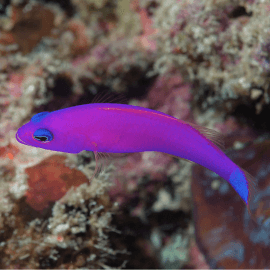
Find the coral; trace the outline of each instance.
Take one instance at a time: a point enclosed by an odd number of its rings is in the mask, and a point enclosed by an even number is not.
[[[0,21],[0,212],[0,268],[165,268],[256,267],[267,267],[267,258],[258,257],[268,248],[268,222],[267,155],[268,143],[248,145],[259,136],[256,128],[264,128],[269,134],[268,84],[269,62],[269,1],[219,0],[215,1],[197,0],[120,0],[22,1],[12,0],[2,2]],[[228,136],[226,143],[230,156],[242,165],[242,161],[259,180],[260,191],[258,207],[252,207],[261,226],[254,227],[246,214],[244,206],[228,185],[209,172],[195,167],[191,195],[192,164],[161,153],[137,153],[120,157],[111,156],[112,167],[103,161],[108,170],[97,175],[89,186],[85,184],[92,176],[96,164],[92,153],[85,151],[77,155],[61,154],[18,144],[14,136],[17,129],[37,112],[50,111],[92,102],[101,92],[105,93],[102,100],[111,101],[109,93],[126,93],[127,103],[158,110],[183,120],[213,128]],[[194,233],[192,215],[192,197],[195,205],[195,229],[198,244],[210,264],[205,263],[194,242]],[[255,159],[261,165],[257,172],[251,164]],[[270,136],[263,134],[261,142]],[[251,247],[256,251],[252,255]]]
[[[132,8],[138,12],[139,12],[141,24],[142,24],[143,34],[138,37],[135,38],[135,42],[136,42],[147,50],[152,51],[156,51],[156,42],[154,39],[155,34],[159,31],[158,30],[153,28],[153,22],[148,13],[146,8],[141,8],[139,5],[138,1],[133,1],[131,5]]]
[[[71,46],[71,50],[72,54],[76,56],[77,55],[82,54],[88,51],[89,49],[90,43],[90,39],[87,35],[86,30],[87,32],[86,26],[80,21],[73,20],[69,22],[69,24],[68,29],[75,35],[73,43]]]
[[[2,159],[9,158],[7,159],[13,160],[16,155],[18,154],[19,150],[17,147],[11,144],[10,144],[5,147],[1,147],[0,150],[0,155]]]
[[[152,80],[150,79],[146,79],[146,70],[150,67],[152,60],[152,55],[137,48],[133,45],[129,50],[125,50],[125,42],[130,41],[122,39],[123,40],[115,41],[110,45],[106,44],[99,45],[93,48],[90,55],[86,55],[78,60],[73,61],[74,73],[80,73],[80,80],[85,91],[86,92],[91,92],[95,94],[99,88],[107,90],[106,92],[111,91],[119,93],[127,92],[129,94],[133,91],[137,91],[139,84],[142,88],[141,93],[149,85]],[[89,91],[89,84],[91,81],[91,91]]]
[[[153,15],[154,27],[159,29],[157,40],[159,56],[155,61],[154,69],[158,74],[163,73],[172,66],[180,70],[185,79],[198,82],[195,91],[198,99],[202,99],[202,109],[212,106],[217,102],[222,104],[225,100],[236,99],[240,96],[249,97],[251,92],[255,89],[262,89],[265,95],[259,101],[262,105],[257,107],[260,114],[260,107],[269,103],[268,91],[269,87],[267,78],[270,68],[268,59],[269,27],[270,23],[269,16],[266,15],[269,8],[269,1],[211,1],[184,1],[170,0],[168,1],[156,1],[160,4]],[[205,85],[208,90],[211,95],[205,91]],[[233,111],[233,106],[226,108]]]
[[[117,1],[113,0],[114,1],[104,0],[85,0],[81,1],[75,0],[70,1],[77,7],[79,13],[81,18],[86,22],[91,23],[91,22],[96,23],[101,19],[110,21],[114,19],[115,17],[114,13],[116,8],[116,5]],[[110,15],[108,16],[105,15]]]
[[[13,164],[13,160],[14,156],[18,153],[18,148],[17,148],[12,145],[8,145],[7,147],[1,147],[0,150],[0,180],[1,178],[0,185],[0,212],[8,214],[9,213],[10,213],[13,207],[13,202],[10,190],[17,184],[14,180],[15,172],[16,168],[14,162]],[[2,219],[0,216],[0,223],[2,223]]]
[[[175,268],[176,269],[180,268],[183,266],[187,259],[185,258],[188,256],[188,252],[187,248],[189,241],[188,239],[183,239],[181,235],[174,236],[171,240],[172,243],[168,244],[166,248],[164,248],[161,254],[162,265],[167,269]]]
[[[105,193],[107,180],[103,178],[99,180],[94,180],[88,187],[85,183],[75,190],[70,190],[68,194],[62,198],[61,202],[56,203],[52,211],[52,215],[47,222],[44,218],[35,219],[28,223],[29,219],[28,213],[21,209],[26,206],[23,201],[20,205],[14,205],[13,215],[5,215],[1,212],[1,229],[5,229],[4,237],[0,247],[1,257],[1,268],[13,267],[20,268],[67,268],[71,267],[104,268],[109,267],[110,262],[114,266],[120,266],[113,259],[127,253],[124,249],[120,250],[113,249],[108,234],[116,234],[120,233],[110,224],[117,207],[109,201],[108,197]]]
[[[11,95],[17,98],[21,96],[22,94],[22,83],[24,79],[24,75],[20,74],[18,74],[14,73],[10,75],[8,86],[8,90]]]
[[[164,74],[164,76],[160,76],[149,90],[148,94],[149,106],[151,108],[158,110],[182,120],[189,121],[193,121],[192,116],[190,110],[190,105],[189,103],[192,99],[191,86],[183,81],[181,74],[177,72],[172,72],[169,74]]]

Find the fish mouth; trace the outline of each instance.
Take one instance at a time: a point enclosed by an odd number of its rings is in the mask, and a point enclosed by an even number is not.
[[[19,136],[17,131],[16,136],[17,141],[23,144],[27,145]]]

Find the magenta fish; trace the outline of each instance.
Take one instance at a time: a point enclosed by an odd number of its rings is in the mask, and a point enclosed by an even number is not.
[[[84,150],[93,151],[97,157],[97,152],[108,153],[125,153],[149,151],[156,151],[166,153],[195,162],[211,170],[223,178],[230,183],[247,205],[249,210],[249,203],[255,192],[255,182],[251,175],[250,175],[227,157],[220,149],[217,145],[220,145],[219,136],[217,132],[197,125],[188,123],[157,111],[136,106],[120,104],[102,103],[92,103],[94,104],[81,105],[52,112],[42,112],[32,117],[31,121],[19,128],[16,137],[19,142],[28,145],[50,150],[71,153],[78,153]]]

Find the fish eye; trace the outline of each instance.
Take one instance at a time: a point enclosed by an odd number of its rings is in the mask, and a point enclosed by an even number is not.
[[[53,135],[49,130],[45,129],[37,129],[34,133],[33,135],[34,139],[44,143],[48,142],[53,140]]]

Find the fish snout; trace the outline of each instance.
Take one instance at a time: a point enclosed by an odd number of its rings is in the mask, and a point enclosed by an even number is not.
[[[23,144],[28,145],[24,140],[23,142],[22,136],[23,138],[23,134],[25,134],[22,129],[24,127],[20,127],[22,128],[19,128],[16,134],[16,138],[18,142]]]

